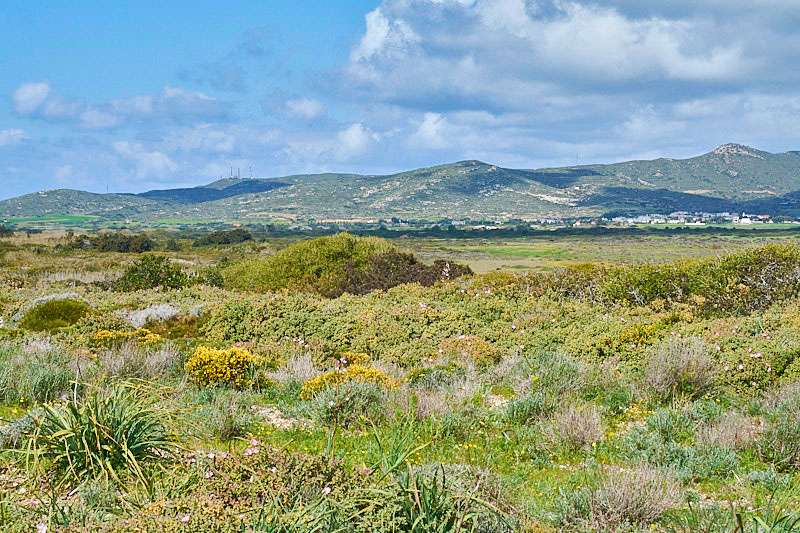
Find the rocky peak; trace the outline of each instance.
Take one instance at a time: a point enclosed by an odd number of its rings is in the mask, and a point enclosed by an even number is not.
[[[764,158],[760,151],[748,146],[734,143],[729,143],[727,144],[723,144],[712,151],[712,155],[725,156],[746,156],[762,159]]]

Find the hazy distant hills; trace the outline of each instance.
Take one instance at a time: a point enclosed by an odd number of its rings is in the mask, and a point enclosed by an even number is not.
[[[264,179],[224,179],[201,187],[150,191],[140,194],[96,194],[67,189],[36,193],[0,202],[0,217],[39,216],[64,214],[154,220],[170,218],[193,220],[348,219],[402,217],[428,219],[444,217],[460,218],[568,216],[619,213],[632,214],[680,211],[749,211],[761,213],[800,215],[800,151],[775,154],[736,144],[727,144],[701,156],[682,160],[662,158],[650,161],[632,161],[612,164],[529,170],[508,169],[477,161],[465,161],[388,175],[327,174],[301,175]]]

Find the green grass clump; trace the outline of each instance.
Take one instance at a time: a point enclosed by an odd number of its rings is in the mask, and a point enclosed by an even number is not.
[[[78,483],[97,478],[118,481],[128,478],[146,482],[150,467],[163,463],[175,453],[175,438],[167,428],[164,413],[150,402],[145,391],[126,384],[121,384],[104,391],[96,391],[83,399],[76,399],[60,405],[46,405],[40,423],[31,435],[29,447],[37,463],[42,466],[59,482]]]
[[[42,332],[46,331],[50,332],[73,325],[90,313],[90,307],[85,303],[77,300],[67,299],[62,300],[53,300],[45,302],[34,307],[25,314],[20,322],[22,327],[30,331]]]

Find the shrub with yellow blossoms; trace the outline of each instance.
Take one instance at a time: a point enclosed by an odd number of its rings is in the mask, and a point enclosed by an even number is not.
[[[138,328],[140,329],[126,331],[112,330],[99,330],[92,336],[91,341],[92,346],[96,348],[107,348],[116,345],[125,341],[133,341],[140,345],[152,345],[157,344],[163,340],[161,336],[145,328]]]
[[[252,371],[257,363],[257,357],[245,349],[234,347],[227,349],[217,349],[200,345],[188,359],[185,365],[185,369],[193,381],[201,386],[222,384],[237,388],[242,388],[248,385],[252,375]]]
[[[319,392],[329,387],[343,384],[348,382],[355,381],[377,385],[384,388],[396,388],[399,382],[384,372],[378,369],[361,365],[351,365],[341,370],[335,370],[318,376],[308,380],[303,384],[300,394],[301,399],[307,400],[312,398]]]

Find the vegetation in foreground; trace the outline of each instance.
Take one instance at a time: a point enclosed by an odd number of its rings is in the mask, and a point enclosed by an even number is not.
[[[225,234],[193,247],[152,241],[152,248],[178,251],[124,253],[68,244],[0,244],[0,527],[4,531],[800,531],[800,298],[800,248],[787,244],[763,246],[716,258],[631,266],[592,263],[541,273],[494,273],[477,276],[453,261],[429,265],[387,242],[344,235],[303,242],[271,253],[254,255],[250,239]],[[126,243],[115,236],[99,242]]]

